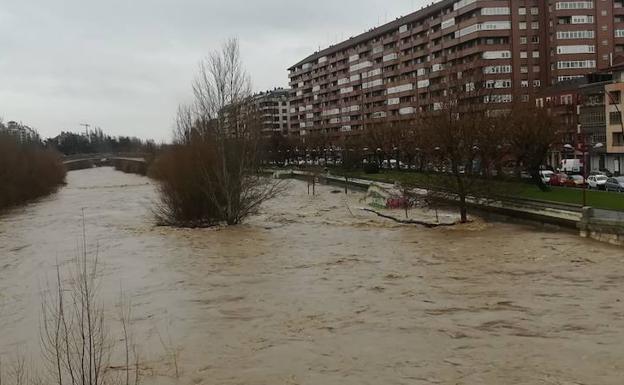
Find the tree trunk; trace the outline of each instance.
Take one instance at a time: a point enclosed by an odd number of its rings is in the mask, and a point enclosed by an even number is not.
[[[467,207],[466,198],[464,194],[460,195],[460,222],[463,223],[467,223],[468,221]]]

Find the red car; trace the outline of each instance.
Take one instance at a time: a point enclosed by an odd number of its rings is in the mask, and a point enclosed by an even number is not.
[[[567,174],[561,173],[557,173],[552,175],[551,176],[549,182],[550,186],[567,186],[565,185],[570,182],[568,182],[569,178]]]

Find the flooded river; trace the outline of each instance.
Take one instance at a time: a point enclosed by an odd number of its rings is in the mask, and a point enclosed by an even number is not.
[[[308,197],[305,183],[293,181],[284,196],[266,204],[260,214],[239,227],[216,230],[179,230],[154,226],[151,211],[156,196],[154,186],[148,179],[103,168],[68,173],[68,185],[55,195],[0,216],[0,356],[7,358],[19,350],[36,361],[39,350],[40,291],[53,276],[56,265],[72,258],[80,241],[83,208],[88,242],[98,245],[103,277],[102,295],[112,320],[121,286],[132,301],[135,336],[140,343],[146,384],[411,384],[622,384],[624,374],[624,249],[580,239],[572,233],[557,233],[547,229],[502,223],[473,224],[458,228],[430,230],[395,224],[358,210],[360,194],[336,194],[331,187],[320,187],[316,197]],[[176,374],[173,356],[177,358],[179,379]]]

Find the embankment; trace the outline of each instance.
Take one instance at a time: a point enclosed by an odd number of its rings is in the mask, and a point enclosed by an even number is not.
[[[0,210],[26,202],[55,192],[57,188],[65,183],[66,170],[58,153],[43,148],[34,144],[19,144],[13,138],[6,136],[0,136]]]

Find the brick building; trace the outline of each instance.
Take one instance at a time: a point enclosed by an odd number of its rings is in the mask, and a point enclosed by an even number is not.
[[[448,84],[457,82],[467,89],[488,89],[478,102],[493,104],[491,108],[501,109],[510,101],[527,101],[542,88],[564,81],[583,77],[590,73],[610,67],[615,53],[624,51],[624,0],[571,1],[567,0],[444,0],[309,56],[289,68],[291,91],[291,135],[305,136],[317,132],[339,135],[356,132],[378,121],[399,121],[413,117],[420,111],[437,109],[446,96]]]

